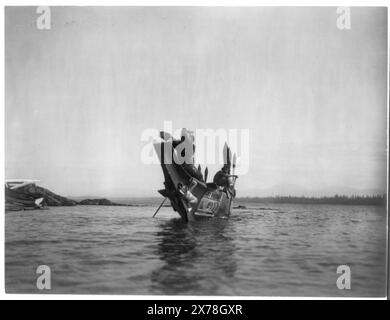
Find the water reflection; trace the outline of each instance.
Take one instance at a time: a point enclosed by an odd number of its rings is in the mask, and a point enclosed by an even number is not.
[[[206,219],[188,224],[184,223],[179,219],[173,219],[160,224],[161,229],[155,234],[158,242],[157,249],[157,253],[163,265],[152,272],[151,279],[152,280],[151,291],[156,294],[183,294],[214,295],[218,294],[223,295],[232,294],[226,291],[230,289],[231,282],[237,269],[237,262],[235,258],[235,248],[232,239],[232,233],[234,233],[233,225],[229,220],[215,219]]]

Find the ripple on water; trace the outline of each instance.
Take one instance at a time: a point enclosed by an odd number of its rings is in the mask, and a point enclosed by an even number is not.
[[[278,205],[254,206],[246,204],[247,209],[234,210],[232,217],[228,220],[208,219],[189,224],[184,223],[168,208],[162,208],[157,218],[151,219],[154,207],[105,207],[87,206],[56,208],[45,211],[16,212],[5,215],[6,229],[5,267],[7,292],[36,292],[36,265],[47,264],[52,267],[53,293],[95,293],[223,295],[271,295],[382,296],[385,292],[384,284],[386,273],[386,216],[384,208],[313,205]],[[354,285],[348,293],[342,292],[335,287],[336,267],[341,264],[348,264],[352,267]]]

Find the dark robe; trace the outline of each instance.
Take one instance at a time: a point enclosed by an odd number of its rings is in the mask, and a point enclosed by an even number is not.
[[[213,180],[214,183],[219,186],[228,188],[229,186],[229,180],[228,182],[229,175],[225,172],[222,170],[221,170],[217,172],[214,177]]]

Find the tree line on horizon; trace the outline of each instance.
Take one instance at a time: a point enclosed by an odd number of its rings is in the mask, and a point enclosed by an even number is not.
[[[352,205],[367,205],[386,206],[386,195],[362,195],[364,196],[356,195],[349,196],[336,194],[333,196],[316,197],[296,196],[278,196],[280,195],[265,197],[240,197],[237,199],[241,200],[255,202],[282,203],[301,204],[329,204]]]

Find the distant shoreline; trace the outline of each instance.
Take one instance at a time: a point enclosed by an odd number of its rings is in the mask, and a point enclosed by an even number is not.
[[[385,195],[364,196],[354,196],[337,195],[330,197],[307,197],[303,196],[299,197],[293,196],[283,196],[261,197],[241,197],[237,198],[237,203],[242,201],[246,202],[259,203],[266,203],[289,204],[321,204],[344,205],[367,205],[382,206],[386,206],[387,199]]]
[[[279,196],[257,197],[238,197],[233,201],[238,204],[251,202],[252,203],[292,204],[318,204],[341,205],[363,205],[386,206],[386,195],[378,195],[354,196],[336,195],[334,196],[321,197],[293,196]],[[133,205],[146,204],[154,205],[160,203],[162,198],[157,196],[158,197],[106,197],[119,204]],[[68,197],[79,202],[89,198],[79,197]]]
[[[101,206],[156,206],[160,204],[162,197],[65,197],[61,196],[45,188],[33,184],[29,184],[19,188],[14,189],[7,187],[5,189],[5,211],[11,211],[28,210],[38,208],[44,208],[54,206],[96,205]],[[249,203],[256,204],[316,204],[339,205],[358,205],[381,206],[386,206],[387,199],[385,194],[379,195],[355,195],[349,196],[336,194],[333,196],[320,197],[294,196],[282,196],[278,195],[265,197],[237,197],[234,201],[237,206],[244,207]]]

